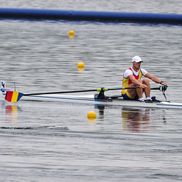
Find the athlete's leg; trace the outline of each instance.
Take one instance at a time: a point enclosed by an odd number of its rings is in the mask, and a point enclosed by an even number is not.
[[[147,86],[144,90],[146,98],[149,98],[150,96],[151,89],[150,86],[150,80],[145,78],[146,79],[141,80],[143,81],[141,82]]]
[[[135,89],[127,89],[127,90],[129,97],[134,99],[135,100],[139,98],[142,98],[143,94],[143,89],[141,88],[137,88],[136,84],[131,84],[130,87]],[[142,84],[142,81],[141,82]]]
[[[143,97],[143,95],[144,89],[139,87],[137,89],[136,87],[136,92],[139,99]],[[142,80],[138,80],[138,81],[142,83]]]

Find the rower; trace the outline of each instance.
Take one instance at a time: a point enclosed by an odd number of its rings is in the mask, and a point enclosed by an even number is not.
[[[122,87],[125,88],[130,88],[128,89],[123,89],[122,91],[122,95],[124,100],[135,100],[149,102],[153,102],[150,95],[150,90],[151,92],[150,85],[150,80],[151,80],[156,83],[165,86],[167,86],[167,83],[156,76],[152,74],[145,70],[146,69],[141,68],[142,60],[139,56],[134,56],[132,59],[132,66],[125,70],[124,75],[123,73]],[[143,98],[143,94],[145,93],[146,98]],[[146,77],[144,78],[142,80],[142,77]]]

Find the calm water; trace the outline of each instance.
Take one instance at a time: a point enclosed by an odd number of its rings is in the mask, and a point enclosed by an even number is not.
[[[20,102],[14,106],[0,101],[0,181],[112,181],[155,181],[160,182],[182,181],[182,159],[181,155],[182,149],[182,121],[181,110],[121,108],[111,107],[100,108],[96,106],[73,103],[51,102]],[[167,81],[169,85],[167,96],[170,101],[182,102],[181,69],[182,32],[180,26],[145,26],[134,24],[116,24],[59,22],[49,21],[36,22],[20,21],[0,21],[0,60],[1,75],[0,80],[6,80],[9,87],[13,87],[15,81],[18,90],[27,93],[45,91],[72,90],[96,88],[103,86],[108,87],[119,87],[122,79],[122,72],[130,66],[130,59],[135,55],[140,55],[144,61],[143,67]],[[84,0],[68,1],[9,1],[1,1],[1,7],[24,7],[92,10],[108,10],[152,12],[172,12],[181,13],[180,0],[170,1],[123,1],[119,0],[107,1],[88,1]],[[96,111],[97,119],[93,121],[87,119],[87,111]],[[77,63],[81,60],[85,62],[85,70],[81,72],[77,70]],[[68,39],[67,32],[73,29],[76,33],[76,38]],[[156,91],[152,93],[159,98],[164,99],[161,93]]]

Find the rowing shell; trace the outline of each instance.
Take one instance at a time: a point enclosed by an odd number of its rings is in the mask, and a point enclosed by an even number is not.
[[[119,98],[107,101],[97,100],[94,99],[94,95],[78,95],[56,94],[48,95],[44,94],[46,95],[35,95],[29,96],[22,98],[22,102],[23,100],[25,101],[29,100],[30,101],[56,101],[69,102],[73,102],[89,104],[104,105],[113,106],[117,106],[124,107],[122,106],[129,107],[134,107],[151,108],[155,108],[178,109],[182,109],[182,103],[178,103],[165,101],[148,103],[147,102],[133,101],[123,100],[123,99],[119,97]]]

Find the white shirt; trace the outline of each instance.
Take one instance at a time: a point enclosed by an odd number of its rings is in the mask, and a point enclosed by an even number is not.
[[[129,69],[125,70],[124,74],[123,75],[124,78],[127,78],[129,75],[133,75],[133,72],[137,77],[139,74],[139,72],[141,69],[141,71],[144,76],[148,73],[145,69],[141,68],[140,70],[138,71],[136,71],[131,67],[132,70]]]

